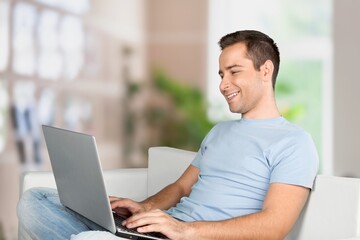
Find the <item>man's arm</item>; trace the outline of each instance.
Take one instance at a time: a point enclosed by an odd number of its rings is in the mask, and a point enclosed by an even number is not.
[[[309,194],[310,189],[299,186],[279,183],[272,183],[266,196],[263,205],[262,210],[256,213],[227,220],[214,222],[200,222],[186,223],[177,221],[160,211],[153,211],[146,213],[135,215],[126,222],[127,227],[139,227],[138,230],[144,232],[158,231],[164,234],[171,239],[283,239],[289,232],[293,226],[305,204]]]
[[[299,186],[277,183],[273,183],[270,187],[265,199],[262,209],[260,212],[224,221],[211,223],[201,222],[194,223],[190,228],[196,236],[196,239],[281,239],[285,238],[292,228],[305,204],[309,194],[309,189]]]
[[[177,204],[183,196],[187,196],[190,194],[192,186],[195,184],[198,179],[199,172],[200,172],[198,168],[190,165],[185,171],[179,179],[175,182],[169,185],[153,196],[150,197],[141,203],[145,206],[145,210],[149,210],[158,209],[165,210]]]
[[[114,197],[110,197],[111,206],[113,209],[120,208],[127,209],[132,214],[149,211],[155,209],[160,209],[164,210],[176,205],[180,201],[181,197],[189,195],[192,187],[198,179],[199,169],[191,165],[190,165],[176,182],[172,183],[156,194],[150,197],[142,202],[138,203],[128,199]]]

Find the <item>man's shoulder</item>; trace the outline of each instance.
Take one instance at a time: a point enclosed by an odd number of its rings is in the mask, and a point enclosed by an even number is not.
[[[310,133],[298,125],[290,122],[286,120],[285,124],[279,129],[278,128],[276,140],[271,144],[271,148],[280,150],[280,152],[284,151],[286,149],[290,149],[293,147],[306,149],[307,147],[305,146],[310,146],[314,145],[314,142],[312,137]]]
[[[213,129],[217,129],[228,128],[233,126],[240,120],[227,120],[219,122],[214,125]]]
[[[264,137],[269,144],[268,148],[276,149],[279,148],[282,150],[287,148],[291,145],[306,144],[313,142],[312,136],[304,129],[298,125],[291,122],[283,118],[282,121],[263,129],[260,134]]]
[[[294,138],[300,137],[304,137],[306,138],[311,137],[310,133],[305,130],[305,129],[300,126],[285,119],[284,120],[284,124],[283,128],[286,133],[289,137],[296,137]]]

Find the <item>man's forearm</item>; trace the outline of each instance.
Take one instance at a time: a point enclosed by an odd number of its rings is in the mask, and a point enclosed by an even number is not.
[[[175,206],[186,193],[180,188],[176,186],[176,183],[174,183],[169,185],[162,190],[156,194],[148,198],[142,202],[141,202],[147,211],[158,209],[164,210],[168,209],[173,206]]]
[[[150,197],[141,203],[147,211],[151,210],[158,209],[164,210],[174,206],[178,203],[183,196],[188,196],[190,193],[192,187],[197,180],[198,179],[199,169],[191,165],[190,165],[179,179],[175,182],[169,185],[155,195]]]
[[[292,227],[285,223],[284,226],[282,223],[275,219],[265,212],[260,212],[254,214],[217,222],[196,222],[188,223],[187,233],[192,237],[189,239],[210,239],[208,240],[215,239],[213,240],[224,239],[228,240],[235,239],[284,239],[290,228]]]
[[[256,213],[251,214],[227,220],[216,222],[199,222],[187,223],[187,234],[194,237],[188,239],[284,239],[295,223],[301,212],[309,195],[309,189],[299,186],[291,185],[287,184],[273,183],[270,187],[264,202],[262,210]]]

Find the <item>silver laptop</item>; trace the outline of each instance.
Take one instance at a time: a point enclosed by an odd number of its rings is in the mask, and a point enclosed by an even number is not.
[[[61,203],[68,208],[76,212],[97,225],[101,228],[105,229],[119,236],[130,239],[163,239],[166,237],[158,233],[143,234],[131,229],[127,229],[120,224],[123,219],[116,219],[119,217],[112,211],[102,175],[102,170],[94,136],[44,125],[42,127],[53,171]]]

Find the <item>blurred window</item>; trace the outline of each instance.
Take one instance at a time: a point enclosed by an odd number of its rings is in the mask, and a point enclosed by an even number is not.
[[[60,44],[61,48],[64,53],[64,74],[66,79],[73,79],[78,76],[80,69],[82,68],[84,55],[83,50],[84,52],[84,32],[82,22],[79,18],[71,16],[67,16],[62,19],[60,26]]]
[[[31,81],[23,80],[19,80],[14,84],[13,95],[14,99],[14,103],[17,108],[22,110],[28,108],[34,104],[35,100],[35,84]]]
[[[53,11],[46,10],[41,12],[37,29],[37,33],[39,45],[38,73],[40,77],[53,80],[59,79],[62,69],[63,58],[60,52],[59,43],[58,39],[59,35],[57,29],[58,24],[59,20],[59,14]]]
[[[63,9],[76,14],[82,14],[88,11],[90,7],[90,1],[88,0],[75,0],[77,1],[71,0],[62,0],[61,2],[61,6]]]
[[[37,2],[42,3],[46,5],[54,7],[58,7],[62,9],[70,12],[76,14],[82,14],[88,11],[90,7],[90,1],[88,0],[37,0]]]
[[[4,150],[6,141],[6,128],[7,130],[6,121],[6,113],[8,109],[8,95],[3,83],[4,81],[4,79],[0,79],[0,153]]]
[[[40,92],[40,97],[38,101],[38,109],[39,122],[42,124],[49,125],[53,125],[55,122],[55,108],[56,94],[52,89],[48,88],[45,89]]]
[[[28,75],[32,75],[34,73],[36,60],[35,55],[34,32],[34,26],[37,19],[36,10],[34,6],[23,2],[20,2],[15,5],[13,17],[14,24],[13,27],[13,51],[14,55],[13,60],[13,67],[14,71],[20,74]]]
[[[91,123],[91,119],[93,119],[92,110],[92,106],[91,101],[88,100],[90,99],[81,99],[77,97],[73,96],[68,96],[66,99],[66,103],[65,103],[63,119],[64,120],[64,124],[67,129],[71,129],[79,131],[84,131],[83,127],[84,128],[85,128]]]
[[[84,36],[84,62],[82,72],[85,78],[90,79],[94,79],[98,78],[104,74],[102,72],[104,59],[103,58],[103,50],[97,46],[103,46],[102,40],[100,35],[94,32],[88,31],[87,31]]]
[[[4,148],[6,141],[5,129],[9,126],[4,121],[9,118],[13,120],[14,136],[16,141],[27,134],[32,134],[36,139],[39,134],[38,128],[40,124],[58,125],[65,121],[72,122],[70,114],[74,112],[71,108],[78,109],[80,122],[86,124],[90,123],[92,112],[92,103],[85,104],[88,96],[80,96],[89,94],[78,85],[69,87],[69,83],[63,81],[84,78],[82,74],[86,72],[86,79],[98,80],[101,69],[101,63],[102,59],[98,60],[98,52],[102,52],[100,37],[93,33],[94,37],[85,40],[86,34],[83,15],[90,10],[90,0],[1,0],[0,5],[0,75],[0,133],[0,151]],[[68,93],[75,95],[81,104],[75,102],[73,107],[69,107],[64,95]],[[88,65],[95,67],[89,71],[85,71],[86,56],[92,57],[93,64]],[[7,93],[12,90],[11,101],[7,101]],[[60,119],[62,115],[68,115],[67,119]],[[47,80],[57,81],[56,86]],[[54,119],[57,112],[59,119]]]
[[[37,0],[37,2],[42,3],[49,6],[56,7],[61,4],[62,0]]]
[[[9,3],[5,1],[1,1],[0,4],[0,54],[0,71],[2,71],[6,69],[8,64],[8,60],[9,50],[8,45],[9,47],[9,30],[8,26],[9,22]]]

